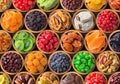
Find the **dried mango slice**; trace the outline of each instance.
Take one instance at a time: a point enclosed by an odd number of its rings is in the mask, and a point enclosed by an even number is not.
[[[86,40],[88,48],[90,51],[99,52],[106,44],[106,40],[105,42],[106,39],[104,35],[103,37],[103,35],[100,31],[97,31],[93,32],[89,35],[86,37]]]

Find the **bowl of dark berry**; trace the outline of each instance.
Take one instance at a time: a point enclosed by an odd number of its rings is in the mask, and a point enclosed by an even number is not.
[[[120,30],[118,30],[114,31],[114,32],[110,34],[108,41],[109,48],[114,52],[116,53],[120,53]]]
[[[60,0],[61,5],[63,8],[64,9],[70,12],[74,12],[78,10],[83,6],[84,0]]]
[[[34,10],[30,10],[25,16],[24,22],[27,29],[35,33],[39,33],[42,29],[43,31],[47,26],[47,15],[42,11],[38,9],[32,9]]]
[[[17,73],[14,77],[12,83],[13,84],[35,84],[35,80],[34,76],[27,72],[19,72],[21,73]]]
[[[48,65],[51,71],[55,73],[56,74],[61,75],[69,71],[71,67],[71,59],[70,55],[66,53],[63,51],[57,51],[54,53],[50,55],[52,56],[50,56],[48,61]]]
[[[116,72],[110,76],[108,82],[108,84],[120,84],[120,72]]]
[[[23,67],[24,62],[23,59],[22,55],[15,51],[9,51],[5,53],[4,53],[1,58],[1,66],[2,70],[8,74],[13,75],[21,71]]]
[[[13,0],[13,6],[18,10],[22,12],[26,12],[33,8],[35,4],[36,0]]]

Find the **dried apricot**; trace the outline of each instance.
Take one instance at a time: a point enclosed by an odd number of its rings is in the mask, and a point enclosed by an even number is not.
[[[72,45],[68,43],[64,43],[63,46],[65,50],[70,52],[73,51],[73,46]]]

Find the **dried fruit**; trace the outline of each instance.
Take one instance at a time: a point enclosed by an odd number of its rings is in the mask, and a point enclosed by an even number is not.
[[[61,45],[64,50],[68,52],[78,52],[82,47],[82,38],[81,34],[75,31],[70,31],[72,30],[66,32],[62,35],[61,40]]]
[[[89,51],[93,53],[98,53],[103,49],[105,48],[107,43],[106,38],[106,37],[102,32],[98,30],[95,30],[90,32],[86,35],[85,39],[86,45],[86,46]]]
[[[52,12],[49,18],[49,24],[50,28],[58,32],[62,32],[69,29],[71,25],[71,17],[69,13],[64,10],[56,10]]]
[[[0,52],[4,52],[9,50],[12,44],[12,38],[11,37],[7,32],[0,30]]]
[[[18,11],[13,9],[14,10],[11,9],[9,10],[8,10],[4,12],[1,20],[1,24],[2,28],[10,32],[14,33],[19,30],[22,26],[23,22],[23,18],[22,14]],[[19,20],[18,18],[19,16]]]
[[[31,73],[33,74],[38,73],[39,73],[43,72],[46,67],[47,63],[47,59],[44,54],[38,51],[34,51],[30,52],[27,56],[25,61],[26,65],[26,69]]]
[[[103,11],[99,13],[96,20],[97,20],[97,25],[102,31],[107,32],[111,32],[117,29],[119,25],[119,18],[117,14],[118,13],[116,13],[111,10],[103,10]]]

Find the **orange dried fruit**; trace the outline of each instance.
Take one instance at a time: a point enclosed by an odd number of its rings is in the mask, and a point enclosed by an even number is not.
[[[35,65],[33,66],[39,66],[40,63],[38,59],[34,59],[32,63]]]
[[[44,67],[41,63],[37,68],[39,72],[42,72],[44,69]]]
[[[26,63],[27,67],[32,66],[33,66],[33,63],[29,60],[28,59]]]
[[[72,44],[75,48],[76,47],[80,48],[82,45],[80,41],[76,40],[74,40]]]
[[[72,45],[68,43],[64,43],[63,46],[63,47],[65,50],[70,52],[73,51],[73,46]]]
[[[35,56],[31,54],[28,55],[28,60],[33,61],[31,60],[35,59]]]
[[[39,52],[38,51],[35,55],[36,58],[40,60],[43,58],[43,54]]]
[[[29,69],[30,72],[33,73],[37,73],[38,71],[37,67],[33,66],[30,66]]]
[[[46,66],[47,62],[47,58],[43,57],[40,61],[40,63],[44,66]]]
[[[91,34],[86,37],[86,39],[87,45],[89,50],[95,52],[100,52],[100,51],[104,46],[105,48],[106,43],[106,39],[103,33],[102,33],[98,30],[91,33]]]

